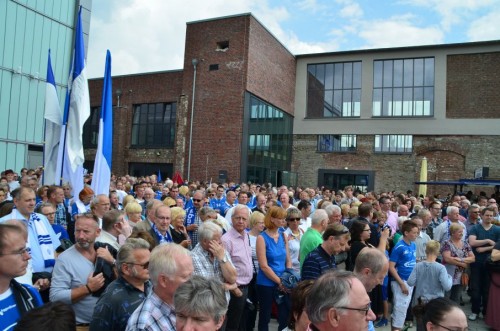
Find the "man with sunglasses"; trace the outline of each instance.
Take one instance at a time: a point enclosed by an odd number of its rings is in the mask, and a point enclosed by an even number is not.
[[[120,249],[117,256],[116,262],[119,278],[111,283],[96,304],[90,325],[90,330],[94,331],[125,330],[129,318],[135,310],[145,299],[150,294],[152,285],[149,279],[149,273],[148,269],[150,256],[149,245],[144,239],[138,238],[129,238]]]
[[[16,221],[9,221],[4,223],[0,223],[0,313],[1,311],[0,326],[0,330],[10,330],[14,328],[17,323],[18,319],[28,311],[43,304],[41,298],[36,289],[28,285],[22,285],[14,279],[25,274],[28,266],[28,262],[31,258],[28,248],[26,247],[27,241],[27,232],[21,227],[24,225],[11,223]]]
[[[194,248],[198,242],[198,228],[202,222],[200,218],[199,213],[200,209],[204,206],[205,196],[204,191],[198,190],[193,194],[192,201],[192,207],[186,208],[185,226],[188,233],[191,239],[192,245]]]

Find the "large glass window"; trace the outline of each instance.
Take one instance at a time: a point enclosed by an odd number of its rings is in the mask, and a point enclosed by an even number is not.
[[[84,125],[82,137],[83,145],[84,148],[97,148],[99,129],[100,114],[101,107],[91,107],[90,115]]]
[[[312,64],[308,65],[307,108],[307,117],[312,118],[345,117],[360,117],[361,91],[361,62],[342,62],[340,63]]]
[[[374,151],[377,153],[412,153],[412,145],[413,135],[375,135],[375,141],[374,143],[375,147]]]
[[[246,181],[250,181],[260,183],[270,182],[275,183],[278,175],[285,171],[289,171],[291,166],[292,129],[293,121],[292,117],[283,111],[260,99],[248,93],[246,110],[249,114],[248,131],[244,133],[244,142],[247,155],[243,157],[242,163],[246,166]]]
[[[380,60],[374,61],[374,78],[373,101],[372,110],[373,116],[404,117],[432,116],[434,108],[434,58],[415,58],[413,59]]]
[[[132,126],[132,147],[155,148],[159,147],[170,148],[174,146],[175,136],[176,112],[176,103],[156,103],[154,104],[142,104],[134,106],[134,110]]]
[[[318,135],[318,144],[317,148],[318,152],[347,152],[356,150],[356,135]]]

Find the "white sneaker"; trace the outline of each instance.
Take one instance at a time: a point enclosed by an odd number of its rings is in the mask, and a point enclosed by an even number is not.
[[[474,321],[477,319],[477,314],[473,313],[472,313],[468,316],[469,320]]]

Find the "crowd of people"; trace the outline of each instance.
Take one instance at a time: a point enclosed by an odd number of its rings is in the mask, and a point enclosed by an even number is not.
[[[416,197],[410,192],[361,192],[350,186],[339,189],[294,187],[250,184],[159,181],[155,175],[138,178],[127,176],[111,178],[109,194],[94,194],[89,185],[74,195],[70,186],[40,185],[40,172],[22,168],[19,176],[11,169],[1,173],[0,188],[0,329],[5,330],[239,330],[267,331],[273,315],[278,321],[278,330],[370,330],[389,325],[396,331],[416,326],[417,330],[467,330],[467,319],[460,307],[467,303],[464,289],[469,294],[472,313],[467,318],[472,321],[482,317],[493,330],[500,330],[500,319],[495,312],[500,306],[500,276],[487,267],[500,259],[500,232],[497,199],[480,194],[451,194],[447,197]],[[91,175],[86,177],[86,185],[92,180]]]

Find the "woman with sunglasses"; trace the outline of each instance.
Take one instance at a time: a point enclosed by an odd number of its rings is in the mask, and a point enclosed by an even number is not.
[[[299,226],[301,219],[301,213],[298,209],[294,208],[287,209],[287,215],[286,219],[288,228],[284,232],[287,237],[290,254],[290,257],[292,261],[292,267],[297,274],[300,275],[300,263],[299,259],[300,243],[304,230],[301,228]]]

